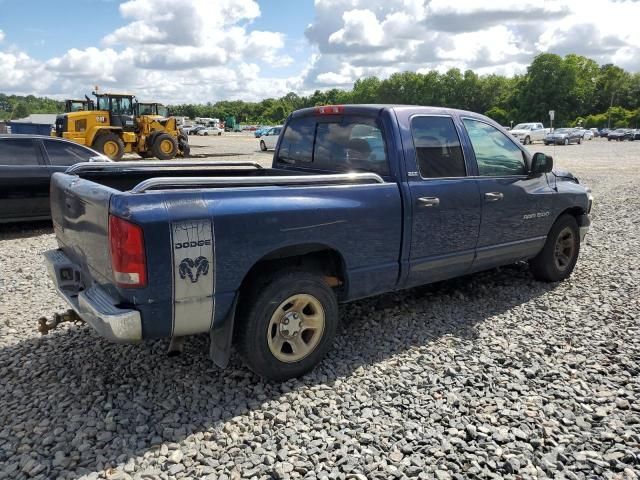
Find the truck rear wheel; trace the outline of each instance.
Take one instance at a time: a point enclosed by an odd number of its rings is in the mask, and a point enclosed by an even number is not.
[[[112,160],[117,161],[121,160],[121,159],[124,154],[124,143],[116,134],[109,132],[110,133],[103,134],[97,137],[94,141],[92,148],[108,157]]]
[[[338,308],[336,296],[320,275],[296,270],[287,270],[277,273],[268,280],[250,290],[242,300],[237,343],[239,351],[248,367],[257,374],[270,380],[279,381],[301,376],[315,367],[331,347],[338,323]]]
[[[552,227],[548,235],[544,246],[541,252],[529,262],[531,271],[534,277],[538,280],[548,282],[555,282],[564,280],[570,276],[574,268],[577,261],[580,249],[580,238],[578,225],[575,218],[567,213],[558,218]]]
[[[178,145],[176,139],[172,137],[166,133],[162,133],[155,138],[151,147],[151,151],[156,158],[163,160],[167,160],[171,159],[175,157],[178,151]]]

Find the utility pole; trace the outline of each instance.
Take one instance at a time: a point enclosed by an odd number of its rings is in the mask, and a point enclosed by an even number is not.
[[[607,128],[610,129],[611,111],[613,104],[615,94],[615,90],[612,94],[609,111],[608,112],[608,124]]]

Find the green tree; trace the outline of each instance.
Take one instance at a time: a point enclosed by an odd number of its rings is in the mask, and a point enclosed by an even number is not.
[[[22,119],[27,117],[31,114],[30,113],[29,109],[25,103],[21,102],[16,105],[15,106],[13,110],[13,116],[12,114],[13,119]]]
[[[563,124],[576,116],[567,93],[573,91],[576,81],[576,74],[573,68],[564,62],[559,55],[545,53],[537,55],[527,70],[527,74],[521,86],[520,103],[520,112],[527,112],[529,121],[536,121],[548,124],[549,120],[548,115],[548,110],[555,110],[556,114],[555,124]]]

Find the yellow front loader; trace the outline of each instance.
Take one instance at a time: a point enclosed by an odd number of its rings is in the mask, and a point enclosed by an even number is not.
[[[189,152],[188,138],[179,129],[175,118],[156,115],[139,115],[134,96],[129,94],[100,94],[93,92],[96,97],[95,109],[91,110],[71,112],[60,115],[56,118],[55,135],[90,147],[114,160],[120,160],[125,153],[136,153],[145,158],[156,157],[162,160],[172,159],[178,155],[188,156]]]

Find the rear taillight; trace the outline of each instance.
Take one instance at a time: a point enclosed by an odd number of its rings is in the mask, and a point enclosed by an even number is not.
[[[325,106],[321,106],[315,107],[315,113],[319,115],[331,115],[340,114],[344,113],[344,106],[340,105],[329,105]]]
[[[109,215],[109,239],[112,267],[114,279],[117,285],[124,288],[138,288],[145,287],[147,282],[145,252],[143,232],[141,227],[115,216]]]

